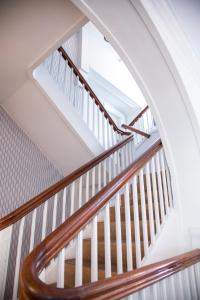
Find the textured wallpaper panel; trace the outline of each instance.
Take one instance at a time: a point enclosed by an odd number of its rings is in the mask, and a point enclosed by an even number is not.
[[[59,173],[40,151],[37,147],[12,120],[4,110],[0,106],[0,217],[5,215],[45,189],[60,179],[62,177]]]
[[[45,157],[36,146],[13,121],[4,110],[0,106],[0,217],[4,216],[18,207],[60,179],[61,179],[61,175]],[[13,226],[12,239],[10,251],[8,269],[4,299],[11,299],[13,285],[18,235],[20,221]],[[28,253],[30,242],[30,235],[31,221],[32,213],[26,217],[23,238],[21,264]],[[35,245],[41,241],[42,216],[44,204],[41,207],[37,209],[37,217],[36,228]],[[48,209],[47,230],[46,234],[51,231],[52,225],[52,213],[53,199],[50,201]],[[59,223],[59,216],[61,213],[61,209],[58,205],[58,211],[57,226]],[[63,196],[60,192],[59,199]]]

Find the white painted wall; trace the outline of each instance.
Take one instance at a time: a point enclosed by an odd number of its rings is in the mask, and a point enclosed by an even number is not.
[[[168,0],[168,3],[181,29],[184,33],[185,34],[187,39],[196,55],[200,58],[200,34],[199,36],[200,20],[199,16],[200,10],[200,1],[198,0]]]
[[[46,1],[38,1],[16,0],[14,1],[2,1],[0,11],[0,36],[1,40],[0,71],[0,103],[7,112],[63,175],[67,174],[92,158],[96,153],[92,152],[90,147],[87,146],[87,141],[83,142],[66,120],[46,94],[39,88],[32,76],[33,69],[51,52],[59,46],[70,36],[80,28],[87,21],[86,17],[69,1],[63,0],[54,1],[48,0],[48,6]],[[98,153],[99,149],[95,149]]]
[[[135,102],[142,107],[146,106],[146,102],[138,86],[132,76],[123,62],[117,53],[112,47],[109,43],[104,40],[104,37],[96,28],[90,21],[82,29],[82,48],[81,67],[85,72],[89,73],[90,68],[91,68],[98,73],[121,91]]]
[[[119,127],[122,124],[127,124],[131,122],[136,114],[141,110],[141,107],[123,93],[116,87],[98,73],[97,73],[93,70],[90,68],[87,78],[88,81],[90,85],[95,92],[95,93],[99,98],[109,113],[114,116],[113,118],[116,123]]]
[[[199,97],[200,93],[194,81],[191,82],[190,73],[184,73],[185,77],[182,75],[185,68],[178,66],[176,58],[172,54],[172,46],[178,45],[179,49],[178,53],[182,59],[181,52],[187,48],[187,44],[179,44],[179,35],[176,35],[176,27],[173,27],[174,23],[168,24],[160,21],[167,20],[165,14],[169,12],[157,9],[162,1],[145,1],[111,0],[107,1],[89,0],[72,0],[87,16],[109,40],[112,45],[124,61],[141,89],[153,114],[161,136],[171,171],[173,186],[173,191],[177,216],[181,225],[180,229],[177,233],[177,237],[181,235],[182,247],[183,251],[191,247],[190,238],[188,231],[191,226],[196,227],[199,222],[199,218],[200,204],[199,200],[200,190],[199,180],[200,176],[199,130],[200,112],[198,112]],[[147,6],[154,5],[151,11],[152,15],[147,13]],[[173,39],[173,43],[169,43],[170,35]],[[184,56],[188,68],[188,57]],[[169,24],[170,31],[167,36],[167,29]],[[193,65],[193,70],[198,74]]]
[[[177,231],[181,230],[181,225],[179,221],[179,217],[176,211],[172,210],[168,217],[167,217],[159,236],[156,237],[155,243],[150,250],[149,256],[146,260],[144,259],[143,265],[146,265],[166,259],[183,253],[182,244],[180,235],[177,235]]]
[[[33,63],[38,64],[38,61],[42,61],[44,56],[54,48],[54,49],[61,44],[74,32],[87,21],[81,12],[69,1],[63,0],[53,1],[55,0],[42,1],[38,0],[34,1],[28,0],[15,0],[13,1],[1,1],[0,18],[0,35],[1,39],[0,72],[0,102],[1,102],[13,94],[28,79],[28,75],[27,71]]]

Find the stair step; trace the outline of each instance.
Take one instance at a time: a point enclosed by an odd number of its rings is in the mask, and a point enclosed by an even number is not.
[[[65,288],[70,288],[75,286],[75,259],[65,260],[65,283],[64,281]],[[87,260],[83,260],[83,284],[85,284],[91,282],[91,262]],[[105,278],[105,271],[104,264],[100,263],[98,265],[98,280],[101,280]],[[113,271],[112,275],[116,274],[116,268],[114,273],[114,271]]]
[[[90,261],[91,257],[91,240],[89,239],[84,239],[83,242],[83,257],[84,261]],[[117,266],[117,260],[116,243],[115,241],[111,241],[111,259],[112,269],[116,270]],[[105,262],[105,254],[104,241],[98,241],[98,262],[101,264]],[[124,271],[128,270],[127,269],[126,262],[126,242],[122,242],[122,251],[123,263]],[[136,266],[136,262],[135,259],[136,255],[135,250],[135,244],[136,243],[132,242],[132,249],[133,261],[134,267]],[[143,248],[143,241],[141,241],[141,248],[142,258],[144,253]]]
[[[104,222],[98,222],[98,240],[104,241]],[[116,224],[113,220],[111,223],[110,221],[110,236],[112,241],[116,241]],[[125,221],[122,221],[121,223],[121,227],[122,241],[126,241],[126,225]],[[134,223],[135,222],[131,221],[131,228],[132,236],[133,240],[135,238],[135,234]],[[148,220],[147,223],[148,235],[150,238],[150,225]],[[140,233],[142,234],[142,221],[139,222],[140,226]],[[143,236],[141,235],[141,240],[143,240]]]
[[[110,219],[111,221],[115,221],[115,207],[110,207]],[[125,219],[125,207],[123,206],[120,207],[121,217],[121,221],[124,221]],[[134,220],[134,212],[133,205],[130,205],[130,214],[131,220]],[[139,217],[140,221],[142,218],[142,214],[141,205],[138,205]],[[147,220],[149,216],[148,215],[148,206],[146,203],[146,212]]]

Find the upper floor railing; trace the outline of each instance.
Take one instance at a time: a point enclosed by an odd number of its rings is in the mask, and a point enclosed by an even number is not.
[[[94,92],[79,70],[62,47],[57,49],[59,50],[53,52],[43,63],[43,64],[63,92],[66,97],[66,99],[76,110],[84,121],[88,127],[93,133],[102,146],[106,149],[114,145],[121,140],[123,136],[128,136],[130,133],[122,130],[118,127]]]
[[[137,115],[129,124],[130,125],[123,124],[122,127],[130,132],[135,132],[135,143],[136,145],[140,144],[143,140],[150,137],[150,133],[155,129],[155,122],[151,112],[148,106],[147,106],[142,110]]]
[[[161,230],[166,218],[173,207],[171,186],[169,170],[165,158],[160,139],[155,144],[106,185],[74,214],[69,218],[34,249],[24,262],[21,275],[21,283],[22,299],[116,299],[120,299],[120,289],[123,296],[131,292],[132,288],[129,284],[129,275],[132,279],[133,268],[140,267],[144,259],[148,257],[150,249]],[[74,279],[66,275],[67,262],[72,257],[74,262]],[[85,263],[90,266],[91,274],[87,280],[83,277],[83,268]],[[99,242],[102,232],[98,230],[99,222],[103,222],[103,241]],[[111,220],[113,220],[116,228],[114,234],[111,228]],[[103,272],[104,280],[99,279],[101,268]],[[53,271],[54,276],[50,278],[48,276],[49,270]],[[67,288],[70,281],[74,282],[74,287]],[[123,284],[118,290],[118,284],[121,279]],[[74,256],[70,253],[73,248]],[[116,242],[113,244],[113,237]]]

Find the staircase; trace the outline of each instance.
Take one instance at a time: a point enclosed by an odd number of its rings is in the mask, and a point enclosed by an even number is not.
[[[184,257],[175,258],[181,265],[177,270],[173,260],[144,268],[173,210],[173,202],[170,173],[164,152],[161,140],[157,139],[141,153],[137,154],[137,150],[141,144],[145,144],[145,140],[150,138],[152,130],[155,130],[155,123],[148,107],[141,111],[129,125],[123,124],[124,131],[118,128],[106,110],[72,61],[62,47],[57,50],[60,60],[76,80],[69,81],[75,83],[68,99],[78,112],[97,140],[106,150],[96,157],[14,211],[0,220],[1,254],[0,258],[1,274],[0,284],[1,290],[1,299],[118,299],[126,297],[133,299],[132,293],[144,288],[150,283],[158,281],[170,274],[161,276],[161,270],[168,265],[173,269],[172,274],[191,264],[198,262],[200,258],[199,252],[193,252]],[[77,95],[76,90],[80,85],[83,92],[81,98],[70,95]],[[142,278],[142,273],[145,279],[141,285],[138,280]]]
[[[116,208],[113,206],[109,207],[110,223],[110,235],[111,257],[111,272],[112,276],[118,274],[117,257],[117,239],[116,230],[117,226],[116,221]],[[106,279],[105,268],[105,229],[104,227],[105,225],[103,220],[98,220],[97,225],[98,247],[97,251],[98,253],[98,259],[97,263],[98,267],[98,272],[97,276],[98,280]],[[124,195],[121,195],[119,200],[121,204],[120,207],[121,231],[121,242],[123,262],[121,267],[124,272],[128,271],[127,259],[126,242],[126,223],[125,206],[125,202]],[[82,281],[84,285],[85,284],[91,282],[91,268],[92,264],[91,257],[91,242],[92,244],[91,238],[83,238],[83,277]],[[65,288],[70,288],[75,287],[75,265],[76,263],[75,258],[65,260],[65,272],[64,276],[65,280],[64,285]],[[130,191],[130,220],[132,236],[132,248],[133,266],[134,270],[137,266],[136,261],[135,231],[134,224],[133,193],[134,192]],[[139,193],[138,205],[139,217],[139,229],[141,233],[140,246],[141,256],[141,260],[144,256],[144,244],[142,232],[142,220],[141,201],[141,197]],[[148,238],[150,241],[150,223],[147,217]],[[147,203],[146,211],[147,215],[149,210]]]

